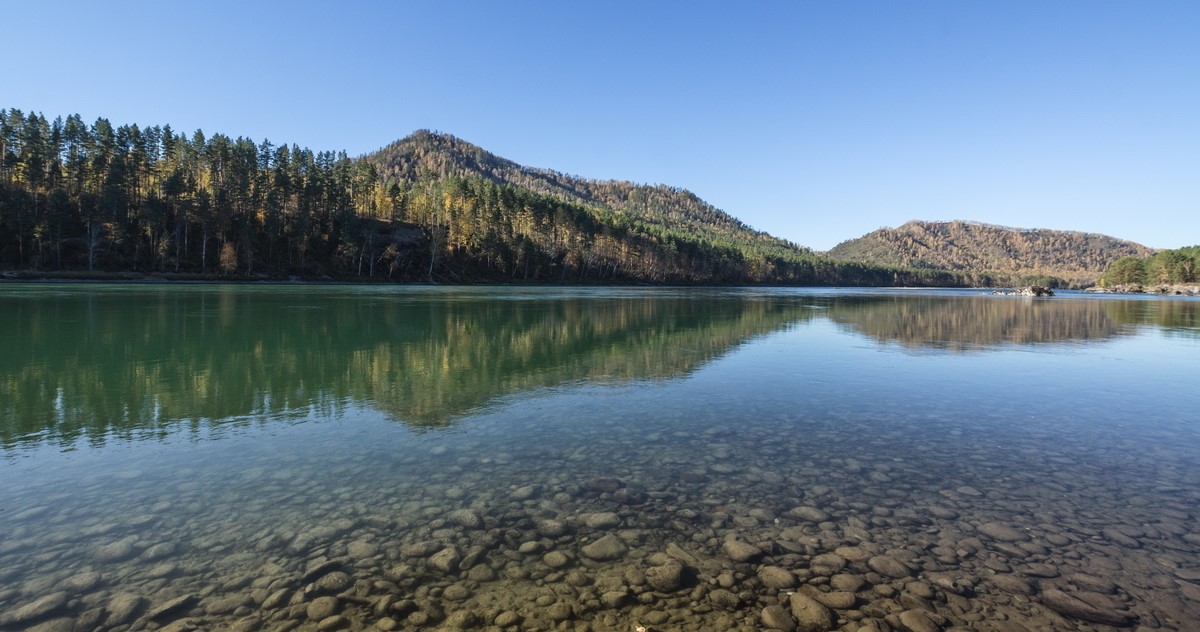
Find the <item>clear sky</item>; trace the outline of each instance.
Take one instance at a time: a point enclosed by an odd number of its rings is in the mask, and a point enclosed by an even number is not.
[[[760,229],[820,250],[875,229],[915,219],[969,219],[1007,225],[1102,232],[1164,249],[1200,243],[1200,1],[859,1],[715,2],[521,1],[158,2],[1,0],[0,107],[144,125],[169,124],[178,131],[220,132],[360,155],[422,128],[449,132],[517,162],[585,176],[681,186]]]

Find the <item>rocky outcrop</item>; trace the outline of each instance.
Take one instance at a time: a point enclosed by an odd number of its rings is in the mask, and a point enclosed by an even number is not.
[[[991,292],[996,295],[1025,296],[1033,296],[1038,297],[1047,296],[1053,296],[1054,292],[1050,288],[1039,286],[1027,286],[1027,287],[1016,289],[998,289]]]

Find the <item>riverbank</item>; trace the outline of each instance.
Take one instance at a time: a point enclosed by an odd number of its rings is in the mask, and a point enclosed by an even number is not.
[[[1115,294],[1148,294],[1182,296],[1200,296],[1200,284],[1150,284],[1146,285],[1136,284],[1126,284],[1107,287],[1096,286],[1085,289],[1085,292]]]
[[[304,277],[263,274],[249,275],[231,275],[169,272],[149,273],[129,271],[118,272],[106,271],[50,271],[21,270],[17,271],[0,271],[0,282],[8,281],[19,282],[99,282],[160,283],[288,283],[311,282],[366,283],[366,281],[351,279],[336,279],[332,277]]]
[[[341,277],[328,275],[240,274],[161,272],[150,273],[131,271],[80,271],[0,270],[0,282],[33,283],[45,282],[162,284],[166,283],[263,284],[311,284],[484,286],[612,287],[872,287],[968,288],[961,285],[894,285],[888,286],[854,285],[836,286],[815,284],[803,285],[782,285],[746,282],[722,284],[705,283],[653,282],[628,279],[574,279],[552,280],[516,279],[505,276],[472,278],[452,277],[436,275],[432,278],[402,278],[387,280],[358,277]]]

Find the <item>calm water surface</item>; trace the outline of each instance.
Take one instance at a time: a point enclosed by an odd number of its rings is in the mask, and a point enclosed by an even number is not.
[[[0,285],[0,629],[76,630],[229,629],[757,630],[801,628],[876,631],[1197,630],[1200,623],[1200,301],[1066,295],[1036,300],[963,291],[424,288],[313,286]]]

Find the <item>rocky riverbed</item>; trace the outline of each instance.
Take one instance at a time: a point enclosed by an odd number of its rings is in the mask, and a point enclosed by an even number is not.
[[[802,436],[780,437],[775,419],[750,422],[735,430],[647,424],[641,431],[604,423],[550,426],[572,438],[559,443],[530,440],[548,429],[535,419],[505,442],[488,429],[393,445],[367,440],[355,455],[326,453],[315,440],[307,447],[250,441],[236,460],[214,468],[195,460],[99,473],[72,482],[48,481],[6,495],[0,556],[0,629],[37,631],[240,630],[842,630],[851,632],[1191,630],[1200,619],[1200,483],[1186,453],[1161,446],[1137,455],[1128,439],[1101,440],[1086,452],[1063,449],[1064,442],[1087,427],[1014,426],[999,434],[932,417],[920,425],[883,423],[867,434],[845,432],[843,418],[809,422]]]

